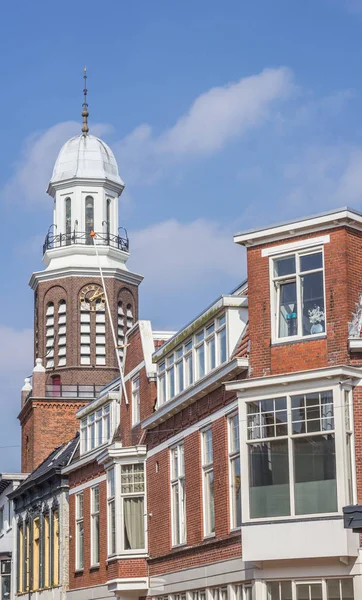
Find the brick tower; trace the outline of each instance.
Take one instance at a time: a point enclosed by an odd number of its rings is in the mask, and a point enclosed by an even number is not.
[[[100,388],[118,376],[119,372],[116,351],[106,307],[105,295],[100,276],[101,265],[118,346],[122,346],[128,329],[138,320],[138,286],[143,277],[129,271],[126,266],[129,255],[129,243],[125,229],[118,228],[118,199],[124,187],[113,152],[103,141],[88,133],[88,114],[85,90],[82,134],[70,139],[60,150],[47,191],[54,201],[53,222],[47,233],[43,249],[44,270],[33,274],[29,283],[34,292],[34,353],[36,366],[33,373],[33,382],[27,380],[22,392],[22,407],[19,417],[22,428],[22,472],[31,472],[54,448],[74,435],[77,428],[75,414],[78,409],[95,397]],[[123,347],[117,350],[122,361]],[[97,232],[94,241],[90,235],[91,231]],[[97,244],[99,263],[93,244]]]

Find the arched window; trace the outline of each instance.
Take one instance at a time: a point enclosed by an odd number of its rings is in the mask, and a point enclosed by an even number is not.
[[[92,239],[89,234],[94,230],[94,200],[92,196],[87,196],[85,200],[85,226],[86,240],[86,244],[92,244]]]
[[[65,200],[65,227],[66,239],[66,243],[68,246],[71,242],[71,199],[72,198],[68,197]]]
[[[58,366],[66,366],[66,304],[65,300],[61,300],[59,304],[58,313]]]
[[[46,367],[49,368],[54,367],[54,302],[47,303],[46,316],[46,332],[45,349]]]
[[[122,301],[118,301],[118,314],[117,312],[118,319],[118,336],[119,356],[121,361],[123,361],[124,355],[125,332],[124,312],[123,309]]]
[[[107,234],[107,240],[109,244],[109,239],[111,228],[111,218],[110,214],[111,210],[111,199],[108,198],[107,200],[106,207],[106,214]]]

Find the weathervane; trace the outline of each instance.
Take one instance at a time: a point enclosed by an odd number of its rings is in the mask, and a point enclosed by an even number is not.
[[[88,113],[87,94],[87,82],[86,84],[87,76],[87,69],[88,68],[84,67],[83,75],[84,81],[84,91],[83,89],[84,97],[83,107],[82,114],[83,119],[82,132],[83,136],[87,136],[89,131],[88,121],[89,111]]]

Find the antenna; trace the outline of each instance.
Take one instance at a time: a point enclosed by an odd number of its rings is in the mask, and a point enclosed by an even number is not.
[[[88,121],[89,111],[88,113],[87,94],[87,67],[84,67],[83,74],[84,83],[84,87],[83,91],[84,97],[82,115],[83,118],[82,133],[85,138],[87,136],[89,131]]]

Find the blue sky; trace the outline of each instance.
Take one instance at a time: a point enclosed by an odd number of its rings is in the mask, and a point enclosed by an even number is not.
[[[88,65],[90,131],[103,137],[114,149],[126,187],[121,199],[121,223],[129,232],[131,247],[130,268],[146,276],[141,288],[141,318],[150,318],[155,328],[176,329],[189,320],[218,295],[231,290],[245,275],[245,251],[233,245],[233,232],[347,205],[362,209],[362,0],[243,0],[205,0],[174,2],[167,0],[115,0],[54,3],[42,0],[32,3],[20,0],[4,4],[0,24],[0,141],[0,207],[2,266],[2,308],[0,322],[0,448],[0,472],[19,469],[20,428],[16,419],[20,405],[20,387],[32,368],[32,293],[27,284],[32,271],[40,269],[42,241],[51,222],[51,199],[44,194],[53,164],[62,143],[80,129],[83,65]]]

